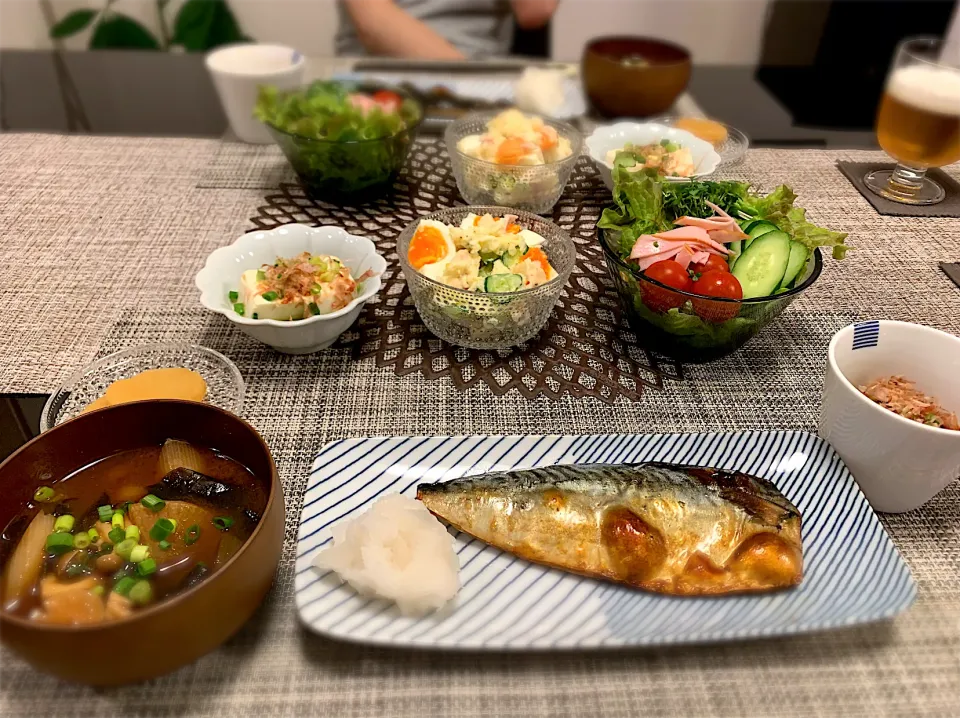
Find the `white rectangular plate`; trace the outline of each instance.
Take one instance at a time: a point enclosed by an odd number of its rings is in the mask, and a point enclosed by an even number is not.
[[[296,600],[301,619],[308,628],[334,638],[367,643],[450,649],[536,650],[652,645],[719,641],[806,632],[887,619],[911,605],[917,589],[901,557],[842,461],[821,438],[802,432],[746,432],[721,434],[653,435],[408,437],[336,441],[324,447],[316,457],[305,494],[296,559]],[[417,483],[559,463],[630,463],[660,461],[737,470],[771,480],[802,513],[805,578],[800,587],[770,594],[708,598],[681,598],[658,595],[533,564],[456,532],[462,587],[456,599],[438,613],[417,619],[402,617],[392,603],[358,595],[334,574],[311,567],[313,555],[331,540],[330,525],[364,511],[380,494],[398,492],[414,497]]]

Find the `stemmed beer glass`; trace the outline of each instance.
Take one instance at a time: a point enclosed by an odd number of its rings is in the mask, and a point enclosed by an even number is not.
[[[925,175],[927,168],[944,166],[960,160],[960,61],[951,63],[951,58],[941,56],[942,42],[934,38],[912,38],[900,43],[888,77],[877,120],[877,136],[881,148],[899,163],[893,170],[877,170],[866,175],[865,184],[870,190],[888,199],[907,204],[926,205],[938,203],[945,197],[943,187]]]

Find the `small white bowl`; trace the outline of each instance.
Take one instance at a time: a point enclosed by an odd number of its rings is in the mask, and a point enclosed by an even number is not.
[[[928,327],[903,322],[883,320],[859,323],[842,329],[831,339],[821,409],[819,435],[832,445],[848,467],[873,507],[878,511],[896,513],[912,510],[925,503],[960,475],[960,432],[929,426],[904,418],[869,399],[856,388],[879,378],[900,375],[915,382],[919,390],[936,399],[940,405],[951,411],[960,411],[960,338]]]
[[[231,245],[217,249],[208,257],[202,270],[196,275],[195,282],[201,293],[200,301],[205,307],[226,317],[247,334],[281,352],[291,354],[307,354],[329,347],[357,318],[364,304],[379,291],[386,262],[370,239],[349,234],[344,229],[334,226],[311,227],[299,224],[288,224],[269,231],[259,231],[242,235]],[[230,291],[239,291],[242,272],[276,262],[277,257],[291,258],[305,251],[315,254],[333,255],[341,259],[356,278],[371,269],[374,275],[363,283],[361,293],[346,307],[335,312],[294,321],[281,321],[270,319],[254,319],[236,314],[228,296]]]
[[[608,151],[621,148],[628,143],[636,145],[646,145],[668,140],[690,149],[694,161],[695,171],[693,178],[702,178],[714,172],[720,164],[721,158],[711,144],[684,130],[657,123],[644,123],[625,121],[610,125],[598,126],[586,140],[585,144],[589,155],[596,165],[607,187],[613,190],[612,165],[606,161]],[[684,181],[690,178],[664,177],[665,181]]]

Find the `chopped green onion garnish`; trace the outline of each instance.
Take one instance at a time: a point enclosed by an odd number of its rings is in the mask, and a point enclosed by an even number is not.
[[[124,538],[128,539],[132,539],[139,542],[140,536],[140,532],[139,528],[135,525],[129,525],[125,531]]]
[[[56,518],[54,525],[54,531],[60,533],[67,533],[71,532],[76,521],[72,515],[66,514]]]
[[[53,533],[47,536],[46,543],[46,550],[54,554],[59,555],[65,553],[73,548],[73,536],[66,533]]]
[[[165,551],[170,549],[172,545],[169,541],[165,540],[160,540],[162,541],[159,541],[158,545],[160,549]]]
[[[264,300],[269,302],[277,299],[280,295],[275,291],[268,291],[261,295]]]
[[[320,310],[318,304],[314,302],[310,302],[308,306],[311,311],[312,315],[318,315],[320,314]]]
[[[73,547],[77,549],[82,549],[87,548],[91,544],[91,540],[88,534],[83,532],[80,532],[73,537]]]
[[[113,514],[111,519],[111,523],[114,528],[124,529],[124,515],[122,511],[116,510]]]
[[[141,504],[145,507],[155,512],[163,509],[166,504],[162,499],[152,494],[148,494],[141,499]]]
[[[228,530],[234,523],[233,519],[228,517],[224,517],[215,517],[212,521],[215,527],[222,531]]]
[[[112,528],[108,534],[108,538],[115,544],[119,543],[126,538],[125,530],[121,528]]]
[[[115,546],[115,552],[125,560],[129,561],[131,558],[131,553],[138,544],[134,539],[124,539]]]
[[[159,518],[150,531],[150,538],[156,541],[164,540],[176,530],[176,521],[168,518]]]
[[[154,573],[157,569],[157,564],[155,559],[148,557],[137,564],[137,573],[141,576],[148,576]]]
[[[145,580],[140,580],[130,589],[128,597],[134,604],[143,605],[147,603],[151,600],[153,595],[152,588],[149,582]]]
[[[45,486],[37,488],[34,494],[34,500],[41,503],[49,502],[54,498],[55,494],[54,490],[52,488]]]
[[[230,291],[228,294],[229,302],[234,303],[238,301],[239,295],[237,291]]]
[[[87,533],[92,543],[99,541],[99,534],[96,528],[90,528]]]
[[[266,275],[264,271],[262,270],[258,270],[256,274],[256,277],[257,281],[263,281],[266,279]]]
[[[185,534],[184,539],[184,543],[187,545],[191,545],[199,539],[201,530],[198,524],[194,524],[188,528]]]
[[[137,580],[129,576],[124,576],[118,580],[113,589],[114,592],[122,596],[127,596],[138,582]]]
[[[322,258],[318,256],[311,256],[308,261],[311,265],[319,267],[326,267],[326,261]]]
[[[245,307],[243,303],[234,303],[233,307],[235,312],[243,317],[245,311]]]
[[[136,545],[130,553],[129,560],[134,563],[139,563],[149,557],[149,550],[147,546],[143,545]]]
[[[258,313],[255,312],[252,314],[252,318],[255,319],[259,319]]]
[[[97,596],[102,596],[105,592],[105,588],[101,585],[97,585],[90,589],[91,593]]]
[[[97,508],[100,522],[110,522],[112,518],[113,514],[113,510],[112,506],[108,505],[104,505]]]

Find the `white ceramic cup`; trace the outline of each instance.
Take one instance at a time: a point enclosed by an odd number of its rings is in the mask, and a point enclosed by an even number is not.
[[[281,45],[248,43],[226,46],[213,51],[207,55],[206,62],[232,131],[244,142],[262,144],[270,143],[272,139],[267,129],[253,114],[260,85],[269,85],[285,90],[298,88],[302,84],[305,61],[301,53],[292,48]]]
[[[912,510],[925,503],[960,475],[960,432],[926,425],[904,418],[867,398],[856,388],[879,378],[899,375],[915,382],[919,390],[934,398],[947,410],[960,412],[960,338],[932,328],[903,322],[882,320],[859,323],[842,329],[831,339],[821,407],[819,435],[832,445],[848,467],[871,504],[878,511],[896,513]]]

